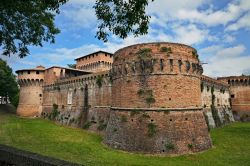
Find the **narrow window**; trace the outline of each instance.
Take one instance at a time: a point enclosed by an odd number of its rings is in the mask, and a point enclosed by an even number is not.
[[[170,64],[170,70],[172,73],[173,69],[173,59],[171,59],[169,60]]]
[[[164,64],[163,61],[165,60],[161,59],[160,60],[160,69],[162,72],[164,68]]]

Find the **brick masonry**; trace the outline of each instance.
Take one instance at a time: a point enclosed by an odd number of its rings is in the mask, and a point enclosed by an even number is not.
[[[202,75],[203,69],[198,59],[197,54],[195,49],[186,45],[173,43],[148,43],[134,45],[118,50],[114,55],[100,51],[77,59],[77,69],[72,69],[55,66],[47,69],[35,68],[37,69],[26,69],[17,71],[20,87],[20,99],[18,110],[18,115],[28,117],[39,116],[53,120],[66,125],[83,128],[95,131],[104,135],[104,142],[111,147],[124,150],[151,153],[162,153],[181,154],[201,151],[211,147],[211,142],[208,131],[207,124],[211,127],[215,127],[214,117],[210,106],[212,102],[211,88],[214,87],[215,104],[220,120],[223,121],[230,115],[231,109],[229,99],[229,86],[225,83]],[[51,119],[52,115],[56,109],[56,116]],[[202,83],[204,87],[203,92],[201,88]],[[210,87],[210,91],[207,91],[206,87]],[[233,121],[232,116],[229,116],[231,121]]]

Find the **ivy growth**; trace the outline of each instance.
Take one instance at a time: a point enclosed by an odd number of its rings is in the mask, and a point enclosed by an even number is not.
[[[193,57],[198,59],[199,57],[199,56],[196,50],[192,51],[192,53]]]
[[[103,77],[99,75],[96,77],[96,83],[100,89],[102,87]]]
[[[124,115],[122,115],[121,118],[121,122],[127,122],[127,117]]]
[[[152,57],[151,53],[152,51],[152,49],[150,48],[141,48],[143,49],[138,49],[140,50],[136,52],[136,55],[139,57],[137,58],[141,60],[144,59],[148,59]]]
[[[49,118],[52,120],[55,120],[56,118],[60,113],[58,110],[58,105],[54,103],[53,106],[53,108]]]
[[[91,122],[87,122],[83,125],[83,129],[89,129],[90,125],[91,127]]]
[[[215,101],[214,88],[214,86],[212,86],[211,91],[212,99],[211,110],[213,118],[217,127],[220,127],[222,125],[221,121],[219,117],[219,114],[218,109],[215,108],[215,103],[214,105]]]
[[[172,53],[172,51],[170,47],[161,47],[160,52],[163,52],[169,54],[167,53]]]
[[[175,149],[175,145],[171,142],[166,142],[165,145],[165,149],[168,150],[174,150]]]
[[[102,121],[99,121],[99,125],[98,125],[97,129],[100,131],[104,130],[107,126],[107,125],[108,124],[104,123],[103,119]]]
[[[157,125],[153,123],[149,123],[148,126],[148,136],[151,137],[155,135],[157,131]]]

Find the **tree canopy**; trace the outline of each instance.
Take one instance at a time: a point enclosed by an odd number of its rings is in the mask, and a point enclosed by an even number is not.
[[[18,94],[19,90],[17,84],[15,75],[12,73],[12,69],[8,66],[6,62],[1,59],[0,60],[0,92],[0,96],[7,96],[9,97],[12,104],[16,105],[18,102]]]
[[[129,33],[135,34],[133,35],[136,36],[147,34],[149,21],[150,16],[146,15],[145,8],[148,4],[148,1],[154,1],[152,0],[96,0],[96,2],[94,6],[96,13],[97,18],[99,22],[98,29],[96,36],[99,39],[104,41],[104,42],[108,41],[109,32],[110,33],[112,33],[123,39],[127,37]]]
[[[58,14],[60,5],[65,4],[67,0],[13,0],[1,0],[0,3],[0,45],[3,49],[3,55],[9,56],[12,54],[18,54],[21,58],[29,54],[28,45],[43,46],[43,41],[48,42],[55,43],[55,35],[59,33],[59,29],[54,26],[54,20],[55,14]]]
[[[0,0],[0,46],[3,50],[3,55],[10,56],[15,54],[22,58],[29,54],[28,46],[32,45],[37,46],[43,46],[43,42],[55,43],[55,35],[59,33],[60,31],[54,24],[55,15],[60,13],[59,7],[64,4],[69,0]],[[108,41],[108,36],[112,33],[123,39],[127,37],[131,33],[136,36],[146,34],[148,30],[148,25],[150,16],[146,15],[145,8],[148,4],[148,1],[154,1],[152,0],[96,0],[94,7],[98,21],[98,29],[96,33],[97,38],[106,42]]]

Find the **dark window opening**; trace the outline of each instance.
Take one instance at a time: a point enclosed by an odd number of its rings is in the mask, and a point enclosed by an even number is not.
[[[39,74],[39,71],[36,71],[36,74]]]
[[[236,96],[233,94],[232,93],[231,98],[234,98]]]
[[[28,71],[28,74],[30,74],[30,71]]]
[[[39,94],[39,97],[42,97],[42,94]]]
[[[162,59],[160,59],[160,69],[162,72],[164,67],[163,62],[165,60]]]

